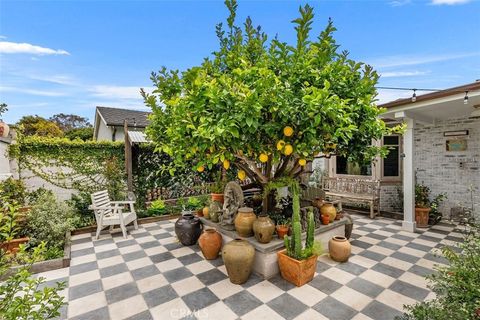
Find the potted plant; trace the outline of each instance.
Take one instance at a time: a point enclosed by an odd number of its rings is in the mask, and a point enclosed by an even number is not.
[[[297,286],[301,286],[312,280],[316,269],[318,255],[320,255],[322,250],[320,242],[314,242],[314,233],[315,223],[312,209],[308,212],[307,227],[307,231],[305,247],[302,248],[301,239],[300,208],[300,202],[298,188],[298,183],[292,185],[293,207],[292,230],[292,236],[284,236],[285,250],[277,252],[279,269],[283,278]]]
[[[430,190],[426,185],[417,184],[415,187],[415,220],[418,227],[428,227],[429,214],[430,210],[430,205],[429,196]]]
[[[221,172],[219,172],[216,177],[215,181],[210,185],[211,199],[212,201],[216,201],[222,203],[224,202],[224,190],[226,183],[225,179],[222,176]]]
[[[290,225],[290,219],[288,218],[283,218],[283,217],[276,220],[276,229],[277,235],[279,239],[284,239],[285,235],[287,235],[289,231]]]
[[[14,254],[18,251],[21,244],[25,244],[29,241],[28,237],[15,238],[20,230],[17,220],[18,216],[18,205],[9,202],[2,199],[2,207],[0,211],[0,250],[4,250],[8,253],[12,253]]]

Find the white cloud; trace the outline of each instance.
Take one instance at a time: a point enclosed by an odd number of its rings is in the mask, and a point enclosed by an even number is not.
[[[433,5],[452,5],[463,4],[473,1],[471,0],[432,0],[431,3]]]
[[[394,0],[389,3],[391,6],[396,7],[403,6],[408,4],[411,3],[411,0]]]
[[[49,91],[34,89],[29,89],[16,87],[4,86],[0,86],[0,92],[12,92],[26,94],[30,95],[43,96],[52,97],[65,96],[65,93],[56,91]]]
[[[34,80],[53,83],[57,84],[66,85],[75,85],[75,81],[72,76],[59,74],[55,75],[46,75],[30,74],[32,75],[27,75],[27,78]]]
[[[411,91],[399,90],[394,90],[378,89],[377,104],[381,104],[392,101],[404,98],[410,97],[412,96],[412,92]]]
[[[89,89],[93,94],[94,96],[99,97],[107,98],[124,99],[136,99],[141,100],[142,98],[140,94],[140,86],[136,87],[137,86],[124,86],[102,85],[96,85]],[[153,89],[146,86],[145,91],[150,91]]]
[[[19,43],[4,41],[0,41],[0,53],[11,54],[24,53],[22,54],[45,55],[70,55],[70,53],[64,50],[57,50],[49,48],[34,45],[27,43]]]
[[[8,39],[6,38],[8,37],[1,35],[0,35],[0,40]]]
[[[466,58],[471,57],[480,56],[480,52],[472,52],[468,53],[447,54],[431,55],[399,55],[383,57],[375,58],[369,60],[368,63],[377,69],[382,68],[400,67],[404,66],[419,65],[452,60]]]
[[[386,72],[380,72],[381,77],[384,78],[407,77],[418,76],[426,75],[430,72],[424,71],[388,71]]]

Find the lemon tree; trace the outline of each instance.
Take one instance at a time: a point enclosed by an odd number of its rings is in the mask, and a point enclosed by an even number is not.
[[[378,139],[392,131],[377,116],[382,112],[375,105],[377,74],[370,66],[351,60],[346,51],[340,51],[333,37],[335,29],[331,20],[319,35],[311,35],[311,27],[314,17],[313,8],[307,5],[299,9],[300,16],[292,21],[298,38],[295,44],[284,43],[277,38],[270,40],[260,27],[255,27],[249,17],[240,28],[235,22],[237,3],[233,0],[227,0],[226,5],[230,13],[225,26],[221,23],[216,26],[216,32],[219,42],[219,49],[199,65],[183,71],[169,70],[165,67],[150,76],[155,88],[151,94],[141,91],[146,104],[152,108],[151,124],[147,127],[147,134],[156,144],[157,150],[168,153],[176,166],[183,166],[193,161],[198,171],[217,166],[228,170],[232,165],[238,169],[238,178],[243,179],[248,176],[258,186],[263,187],[270,181],[283,177],[296,177],[301,173],[308,161],[320,153],[324,156],[341,155],[356,161],[362,160],[369,161],[384,150],[371,146],[372,139]]]

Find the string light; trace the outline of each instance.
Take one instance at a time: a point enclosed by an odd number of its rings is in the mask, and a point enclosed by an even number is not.
[[[413,94],[411,100],[413,102],[417,101],[416,100],[416,90],[418,89],[413,89]]]
[[[468,99],[469,99],[468,95],[468,91],[465,91],[464,104],[467,105],[468,103]]]

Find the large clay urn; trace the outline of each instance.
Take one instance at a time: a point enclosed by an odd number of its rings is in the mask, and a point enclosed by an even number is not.
[[[212,260],[217,258],[222,246],[222,237],[220,233],[216,231],[217,230],[213,228],[209,228],[204,230],[204,231],[198,239],[198,243],[204,256],[208,260]]]
[[[235,239],[225,245],[222,250],[222,257],[229,277],[231,282],[235,284],[241,284],[245,283],[248,279],[252,271],[255,254],[255,248],[245,240],[241,239]]]
[[[328,202],[324,202],[320,209],[321,215],[328,215],[329,217],[329,222],[332,223],[335,219],[337,213],[336,209],[332,203]]]
[[[179,240],[183,245],[188,246],[195,245],[203,229],[203,225],[199,219],[190,213],[186,213],[181,216],[175,223],[175,232]]]
[[[275,230],[275,225],[271,219],[269,218],[267,214],[262,214],[258,216],[258,217],[253,223],[253,229],[254,235],[257,241],[261,243],[268,243],[272,240],[273,234]]]
[[[431,208],[429,208],[415,207],[415,216],[416,226],[422,228],[426,228],[428,227],[429,215]]]
[[[329,242],[328,244],[329,248],[329,253],[332,260],[339,262],[347,262],[351,253],[351,245],[347,238],[342,236],[334,236]]]
[[[253,234],[253,224],[256,219],[256,215],[254,213],[252,208],[247,207],[243,207],[238,209],[238,212],[234,222],[236,231],[240,237],[251,237]]]

